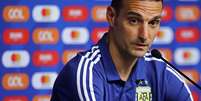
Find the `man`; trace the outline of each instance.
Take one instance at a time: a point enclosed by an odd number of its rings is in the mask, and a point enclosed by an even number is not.
[[[165,63],[158,59],[152,57],[148,51],[159,29],[162,9],[162,0],[112,0],[112,4],[107,9],[107,19],[109,23],[109,30],[98,43],[98,44],[94,46],[88,51],[80,53],[68,63],[60,73],[55,83],[53,90],[51,101],[193,101],[192,96],[189,89],[178,73],[173,69],[169,67]]]

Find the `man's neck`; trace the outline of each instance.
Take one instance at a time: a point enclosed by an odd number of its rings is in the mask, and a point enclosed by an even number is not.
[[[125,52],[121,52],[119,48],[115,45],[113,41],[112,42],[110,38],[109,47],[109,51],[111,55],[113,61],[115,65],[117,71],[121,79],[121,80],[126,81],[127,81],[130,75],[137,60],[138,59],[129,55]]]

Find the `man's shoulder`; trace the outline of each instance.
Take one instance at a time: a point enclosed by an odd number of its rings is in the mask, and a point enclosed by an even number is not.
[[[160,87],[162,87],[161,89],[165,88],[165,92],[167,96],[169,96],[168,100],[181,101],[187,100],[184,98],[188,98],[190,101],[192,98],[192,96],[189,89],[187,85],[183,79],[183,78],[175,69],[171,67],[162,60],[160,59],[158,59],[152,56],[151,55],[150,53],[146,53],[142,60],[144,60],[146,65],[149,68],[146,68],[148,74],[150,74],[149,77],[151,77],[150,80],[158,80],[162,86],[157,86],[158,88],[156,89],[160,89]],[[187,97],[182,97],[185,96]],[[153,78],[155,79],[152,79]],[[175,92],[172,92],[173,91]],[[181,96],[178,96],[179,95]]]
[[[100,59],[101,55],[100,51],[99,46],[95,45],[96,46],[92,46],[90,49],[77,53],[77,55],[68,62],[65,66],[65,68],[69,68],[74,69],[82,68],[82,66],[86,64],[87,62],[87,64],[91,63],[96,64]]]
[[[154,64],[157,66],[158,65],[166,65],[166,63],[161,59],[156,58],[152,56],[150,52],[147,52],[144,56],[143,58],[145,62],[149,63]]]
[[[182,83],[184,82],[182,77],[177,71],[162,60],[160,59],[158,59],[152,56],[151,55],[150,53],[146,53],[144,57],[144,61],[148,62],[146,63],[149,68],[147,68],[149,72],[151,71],[155,71],[153,72],[160,74],[158,75],[162,75],[166,77],[164,78],[171,79],[173,80],[171,81],[178,81],[179,83],[183,82]]]
[[[163,73],[168,69],[166,68],[169,68],[167,64],[161,59],[156,58],[151,55],[151,53],[146,53],[143,58],[143,59],[145,63],[144,64],[148,67],[147,70],[148,71],[150,71],[148,73],[152,72],[157,73],[161,75]]]
[[[161,71],[171,72],[175,74],[175,73],[178,74],[175,69],[171,67],[161,59],[156,58],[151,55],[151,53],[146,53],[144,57],[143,56],[144,60],[145,62],[146,60],[146,65],[147,63],[149,67],[152,67],[156,69],[154,70],[158,70],[160,71],[163,70]]]
[[[80,75],[84,75],[82,74],[90,68],[92,67],[89,65],[93,65],[97,63],[100,59],[100,52],[98,48],[98,46],[94,46],[90,49],[82,52],[77,53],[77,55],[69,61],[65,65],[60,72],[58,78],[57,77],[58,81],[57,79],[58,82],[66,83],[70,81],[71,81],[72,85],[71,86],[76,83],[77,77],[81,78],[80,77]],[[65,81],[67,82],[64,82]]]

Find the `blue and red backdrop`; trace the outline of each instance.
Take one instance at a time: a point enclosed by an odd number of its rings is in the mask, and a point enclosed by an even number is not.
[[[0,78],[1,81],[0,86],[0,101],[30,101],[49,100],[51,94],[51,90],[55,79],[59,72],[67,61],[73,57],[78,52],[89,48],[91,45],[96,43],[108,29],[108,25],[105,18],[106,8],[112,0],[51,0],[53,1],[45,0],[0,0],[0,11],[1,15],[0,20]],[[153,45],[153,48],[158,48],[162,53],[165,58],[200,85],[201,85],[201,41],[201,0],[164,0],[163,18],[161,24],[161,28]],[[201,92],[191,84],[187,83],[193,93],[195,101],[201,101]]]

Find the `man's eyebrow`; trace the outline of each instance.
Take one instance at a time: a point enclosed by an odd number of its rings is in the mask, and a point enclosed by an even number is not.
[[[142,18],[142,17],[139,13],[133,12],[128,12],[128,16],[131,16],[132,18],[132,16],[140,18]],[[163,18],[161,17],[163,16],[159,15],[154,17],[153,16],[152,20],[159,19]]]
[[[127,16],[128,15],[129,16],[133,16],[141,18],[142,17],[139,13],[133,12],[128,12]]]
[[[163,18],[162,17],[161,15],[157,16],[156,15],[153,19],[152,17],[152,20],[159,19]]]

